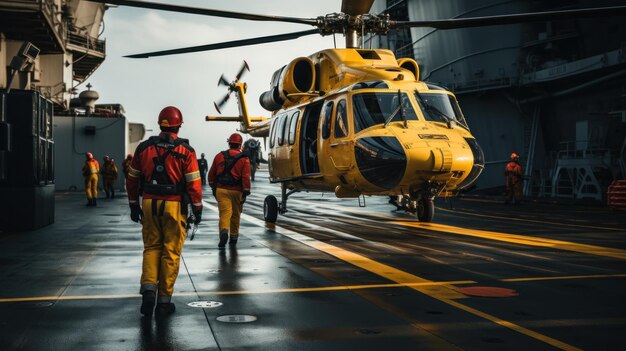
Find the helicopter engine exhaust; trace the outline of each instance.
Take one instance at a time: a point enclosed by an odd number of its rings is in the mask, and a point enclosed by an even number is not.
[[[260,96],[259,101],[262,107],[269,111],[274,111],[280,109],[283,105],[285,101],[290,99],[289,94],[307,93],[314,90],[316,77],[315,70],[315,66],[312,60],[307,57],[300,57],[293,60],[287,65],[274,72],[271,82],[271,88]]]
[[[418,81],[420,77],[419,76],[420,72],[419,67],[416,61],[410,58],[402,58],[397,60],[398,66],[402,68],[406,69],[413,73],[414,76],[416,81]]]

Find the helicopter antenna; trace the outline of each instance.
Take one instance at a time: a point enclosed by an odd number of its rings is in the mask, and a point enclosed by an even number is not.
[[[235,90],[236,83],[242,78],[246,71],[250,71],[249,67],[246,61],[244,59],[242,66],[238,72],[235,79],[231,83],[225,77],[223,73],[218,80],[218,86],[227,86],[228,90],[227,94],[218,102],[214,102],[214,106],[218,113],[221,114],[221,109],[229,100],[231,95]]]

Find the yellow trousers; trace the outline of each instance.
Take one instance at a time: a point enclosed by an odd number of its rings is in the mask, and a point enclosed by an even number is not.
[[[98,195],[98,174],[94,173],[84,177],[85,189],[87,196],[88,199],[96,199]]]
[[[239,234],[240,216],[242,211],[243,203],[243,194],[241,191],[225,189],[217,187],[216,192],[216,196],[219,212],[219,231],[230,231],[230,239],[237,239]]]
[[[143,215],[142,223],[143,227],[142,232],[144,244],[143,263],[140,294],[146,291],[158,291],[158,297],[157,302],[162,303],[170,302],[174,286],[179,270],[180,257],[185,239],[187,218],[181,212],[181,204],[177,201],[172,201],[148,199],[143,199],[142,204]]]

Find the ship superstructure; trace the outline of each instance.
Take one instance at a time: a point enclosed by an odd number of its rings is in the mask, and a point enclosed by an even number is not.
[[[530,23],[499,26],[446,30],[419,28],[397,30],[372,40],[371,45],[391,49],[400,57],[413,57],[418,63],[424,80],[447,87],[457,95],[469,124],[485,151],[486,167],[476,186],[497,191],[504,183],[503,169],[511,152],[520,152],[527,179],[525,186],[525,195],[601,200],[611,180],[626,178],[626,84],[626,17],[617,17]],[[371,13],[387,11],[394,17],[411,21],[486,16],[505,14],[623,5],[623,1],[611,0],[596,2],[565,0],[542,2],[519,1],[411,0],[376,0]]]

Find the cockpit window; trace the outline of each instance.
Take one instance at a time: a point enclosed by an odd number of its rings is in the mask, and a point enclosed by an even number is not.
[[[375,125],[386,123],[390,117],[392,122],[398,122],[403,120],[418,120],[412,105],[406,93],[383,92],[367,92],[365,93],[355,94],[353,97],[354,123],[355,133]],[[401,107],[398,101],[402,100]]]
[[[415,96],[421,108],[426,120],[437,122],[446,122],[451,119],[467,128],[467,124],[455,98],[452,95],[444,94],[420,93],[416,91]]]

